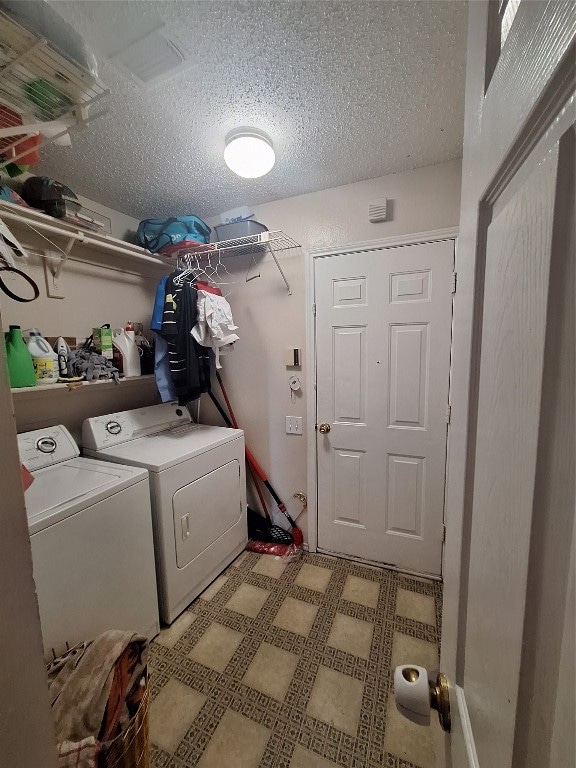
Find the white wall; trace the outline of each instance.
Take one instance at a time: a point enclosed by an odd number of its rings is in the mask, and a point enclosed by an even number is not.
[[[230,299],[240,338],[233,353],[223,360],[223,376],[240,424],[246,431],[247,442],[293,515],[298,514],[302,506],[292,498],[294,491],[306,491],[306,436],[285,435],[285,415],[306,416],[306,398],[310,392],[310,372],[286,370],[283,360],[283,350],[287,347],[305,348],[305,249],[333,246],[458,226],[461,166],[459,159],[449,162],[257,206],[254,210],[255,218],[272,230],[281,229],[301,243],[303,248],[281,252],[278,256],[292,289],[292,295],[288,296],[279,273],[270,257],[259,264],[261,277],[246,284],[244,280],[250,259],[226,260],[226,265],[239,283],[231,287]],[[368,220],[368,204],[379,197],[388,197],[391,219],[386,222],[372,225]],[[300,378],[303,388],[295,406],[291,403],[288,377],[293,372]],[[205,396],[202,403],[204,420],[222,423]],[[306,527],[305,515],[298,522]],[[259,272],[252,266],[251,274]]]

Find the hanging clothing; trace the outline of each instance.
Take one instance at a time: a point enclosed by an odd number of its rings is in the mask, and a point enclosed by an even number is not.
[[[154,369],[156,385],[158,389],[162,402],[171,402],[177,400],[178,396],[171,376],[168,352],[168,345],[166,341],[160,333],[155,333],[155,360]]]
[[[168,279],[168,275],[163,275],[158,284],[156,291],[154,305],[150,325],[150,329],[157,332],[161,331],[165,301],[165,287]]]
[[[217,369],[221,369],[220,354],[226,347],[229,352],[233,343],[240,338],[235,332],[239,327],[234,324],[231,307],[219,290],[206,285],[197,283],[197,322],[192,329],[191,334],[198,343],[204,347],[208,347],[214,350]]]
[[[196,323],[197,313],[197,290],[187,279],[177,283],[180,272],[175,272],[168,276],[165,287],[165,298],[161,334],[167,342],[169,364],[171,376],[179,402],[183,404],[198,397],[210,389],[210,354],[190,336],[190,331]]]
[[[155,347],[154,351],[155,355],[154,370],[156,385],[160,395],[162,402],[170,402],[178,399],[170,371],[167,342],[160,333],[162,325],[165,301],[165,288],[168,276],[164,275],[160,280],[156,292],[154,306],[150,326],[151,330],[155,332]]]

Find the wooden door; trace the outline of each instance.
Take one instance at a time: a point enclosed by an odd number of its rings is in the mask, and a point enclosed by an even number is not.
[[[454,253],[454,241],[449,239],[316,258],[315,274],[317,386],[318,544],[321,549],[440,576],[442,551]]]
[[[496,57],[497,5],[479,0],[470,4],[462,208],[457,266],[459,281],[455,305],[451,440],[448,465],[446,565],[441,666],[452,682],[452,732],[445,744],[447,765],[485,768],[574,767],[574,589],[574,421],[575,417],[574,224],[574,72],[575,7],[573,3],[521,1],[500,55]]]

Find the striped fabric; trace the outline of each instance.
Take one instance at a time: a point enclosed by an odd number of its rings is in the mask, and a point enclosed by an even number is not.
[[[65,741],[59,744],[57,751],[59,768],[96,768],[98,754],[100,745],[94,737],[89,737],[78,742]]]

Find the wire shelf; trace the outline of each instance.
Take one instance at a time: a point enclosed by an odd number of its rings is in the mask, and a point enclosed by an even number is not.
[[[196,256],[200,259],[214,256],[218,258],[235,257],[276,252],[300,247],[299,243],[281,231],[265,232],[240,238],[202,245],[190,246],[174,251],[171,256],[183,257],[187,255]]]
[[[52,48],[46,39],[36,36],[0,10],[0,156],[0,169],[30,155],[31,145],[23,146],[23,141],[40,135],[50,140],[56,140],[67,135],[71,128],[88,123],[100,115],[92,115],[89,108],[109,93],[108,89],[95,77],[70,61]],[[33,148],[39,147],[41,138]]]
[[[176,256],[176,263],[181,263],[185,258],[190,262],[193,258],[199,261],[208,260],[211,264],[214,257],[217,261],[229,257],[252,256],[269,253],[272,257],[290,295],[291,291],[288,281],[276,256],[277,252],[301,247],[299,243],[281,231],[267,231],[254,235],[208,244],[189,245],[180,249],[171,250],[170,257],[170,264]]]

